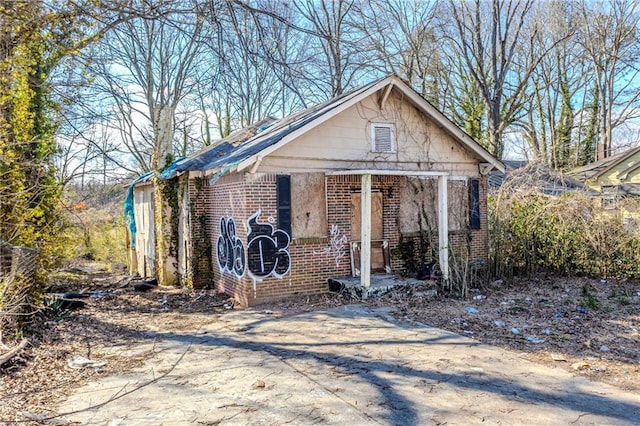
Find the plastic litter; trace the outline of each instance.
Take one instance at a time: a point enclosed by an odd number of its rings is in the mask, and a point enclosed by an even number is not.
[[[102,367],[106,365],[106,361],[99,361],[91,360],[81,356],[77,356],[68,360],[67,363],[68,367],[72,369],[93,368],[97,368]]]
[[[475,300],[481,300],[486,299],[486,296],[482,295],[477,295],[472,298]]]
[[[503,327],[505,326],[505,322],[500,320],[494,320],[494,325],[496,325],[498,327]]]
[[[600,351],[603,352],[609,352],[610,350],[609,346],[603,345],[600,347]]]
[[[517,335],[521,334],[520,333],[520,330],[518,328],[514,327],[513,328],[512,327],[510,331],[514,334]]]
[[[472,314],[476,314],[480,312],[479,310],[473,307],[466,307],[465,310],[468,313]]]
[[[552,333],[552,331],[548,329],[545,329],[541,330],[541,332],[543,335],[551,335]]]
[[[545,342],[546,340],[547,339],[543,339],[532,336],[529,336],[525,339],[528,341],[535,344],[540,344]]]
[[[581,307],[577,307],[579,308],[576,308],[576,312],[583,313],[581,314],[586,314],[587,312],[587,310]]]

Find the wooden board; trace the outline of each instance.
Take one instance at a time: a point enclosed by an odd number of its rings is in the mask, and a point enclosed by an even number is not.
[[[371,197],[372,210],[371,227],[371,238],[372,242],[371,257],[371,268],[372,272],[385,272],[385,260],[384,251],[380,242],[383,240],[383,201],[381,192],[372,192]],[[351,196],[351,239],[354,243],[360,240],[361,232],[361,193],[353,193]]]

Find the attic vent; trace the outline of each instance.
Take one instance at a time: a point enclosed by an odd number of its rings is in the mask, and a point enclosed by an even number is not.
[[[375,152],[394,152],[395,150],[394,131],[393,124],[374,123],[372,126],[372,150]]]

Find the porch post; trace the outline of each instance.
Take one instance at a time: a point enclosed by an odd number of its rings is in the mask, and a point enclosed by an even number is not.
[[[448,228],[448,200],[447,185],[448,179],[446,175],[438,176],[438,229],[439,251],[439,262],[443,283],[448,286],[449,278],[449,251]]]
[[[361,247],[360,264],[360,283],[362,287],[367,288],[370,286],[371,265],[371,211],[372,207],[371,202],[371,174],[362,174],[361,179]]]

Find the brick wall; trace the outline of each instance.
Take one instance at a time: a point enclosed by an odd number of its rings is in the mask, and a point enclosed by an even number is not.
[[[261,213],[257,219],[261,224],[270,223],[277,230],[276,174],[237,174],[226,176],[217,181],[213,187],[206,190],[207,196],[201,199],[208,216],[207,227],[211,237],[213,272],[216,288],[232,296],[243,305],[251,305],[296,295],[320,294],[327,291],[327,278],[351,275],[351,264],[349,242],[360,237],[351,235],[351,195],[360,192],[361,176],[327,176],[327,237],[298,239],[294,236],[287,249],[291,263],[290,270],[280,278],[272,275],[262,279],[253,280],[247,264],[242,277],[220,267],[217,256],[217,244],[220,234],[220,221],[222,217],[234,219],[237,237],[244,245],[245,255],[247,251],[249,227],[246,221],[260,209]],[[405,271],[404,261],[398,250],[400,239],[398,216],[400,205],[400,193],[398,186],[404,177],[396,176],[372,176],[372,189],[381,192],[383,197],[383,238],[389,241],[392,271],[396,273]],[[480,209],[482,230],[454,232],[450,233],[450,245],[452,250],[470,246],[473,257],[486,259],[487,242],[486,178],[481,180],[481,200]],[[342,237],[347,237],[346,245]]]
[[[208,184],[208,179],[188,179],[188,187],[190,207],[190,237],[191,243],[190,256],[187,260],[187,266],[194,288],[206,288],[212,286],[213,282],[213,267],[212,263],[210,238],[212,227],[211,216],[209,213],[209,207],[211,204],[211,189]]]

